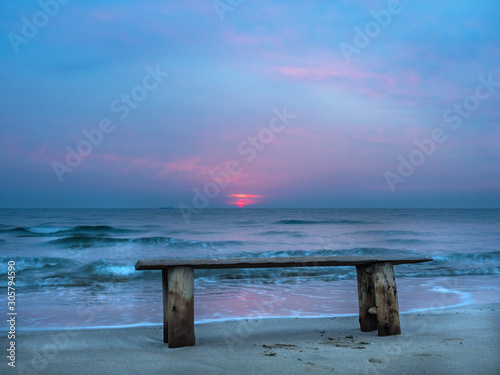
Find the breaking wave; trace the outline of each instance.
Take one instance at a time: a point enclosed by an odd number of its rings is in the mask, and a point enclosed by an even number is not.
[[[1,257],[0,272],[4,274],[7,272],[7,265],[9,261],[15,261],[16,273],[19,274],[18,281],[26,286],[94,286],[101,283],[118,282],[124,282],[158,277],[158,271],[135,271],[135,260],[113,261],[104,259],[87,262],[81,262],[71,259],[56,257]],[[295,282],[309,279],[331,281],[356,278],[355,266],[343,267],[321,267],[254,269],[206,270],[196,270],[196,275],[207,281],[228,281],[241,279],[247,282],[266,284]],[[457,253],[435,257],[433,261],[419,264],[396,265],[395,270],[397,277],[425,277],[448,276],[483,275],[500,275],[500,251],[473,253]],[[305,250],[271,251],[256,253],[232,253],[231,257],[242,257],[273,258],[277,257],[314,256],[401,255],[401,251],[381,248],[354,248],[342,250]],[[406,251],[406,255],[419,255],[411,251]],[[4,279],[1,284],[7,283]]]

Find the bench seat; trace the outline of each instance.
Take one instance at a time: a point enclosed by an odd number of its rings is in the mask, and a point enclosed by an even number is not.
[[[162,270],[164,330],[164,341],[171,348],[195,345],[194,318],[194,269],[272,268],[340,266],[355,266],[357,273],[359,313],[359,319],[361,331],[370,331],[377,330],[380,336],[401,334],[397,293],[393,265],[425,262],[433,260],[429,257],[393,256],[351,256],[347,257],[333,256],[322,257],[290,257],[268,258],[233,258],[211,259],[183,259],[139,260],[135,266],[135,270]]]

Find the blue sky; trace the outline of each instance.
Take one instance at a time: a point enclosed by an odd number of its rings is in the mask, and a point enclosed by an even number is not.
[[[224,1],[69,1],[43,0],[39,2],[3,2],[1,6],[0,67],[0,207],[152,207],[185,205],[192,208],[245,206],[250,207],[461,207],[500,208],[500,4],[496,1]]]

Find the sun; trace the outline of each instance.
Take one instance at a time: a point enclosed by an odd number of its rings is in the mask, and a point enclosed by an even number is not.
[[[259,201],[264,197],[260,195],[250,194],[230,194],[227,196],[231,199],[225,203],[236,206],[240,208],[247,207],[255,204],[260,202]]]

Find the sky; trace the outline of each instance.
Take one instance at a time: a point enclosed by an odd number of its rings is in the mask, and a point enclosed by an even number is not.
[[[137,208],[182,207],[186,209],[255,207],[260,208],[500,208],[500,2],[485,0],[284,1],[259,0],[117,1],[40,0],[27,2],[3,1],[0,10],[0,208]]]

